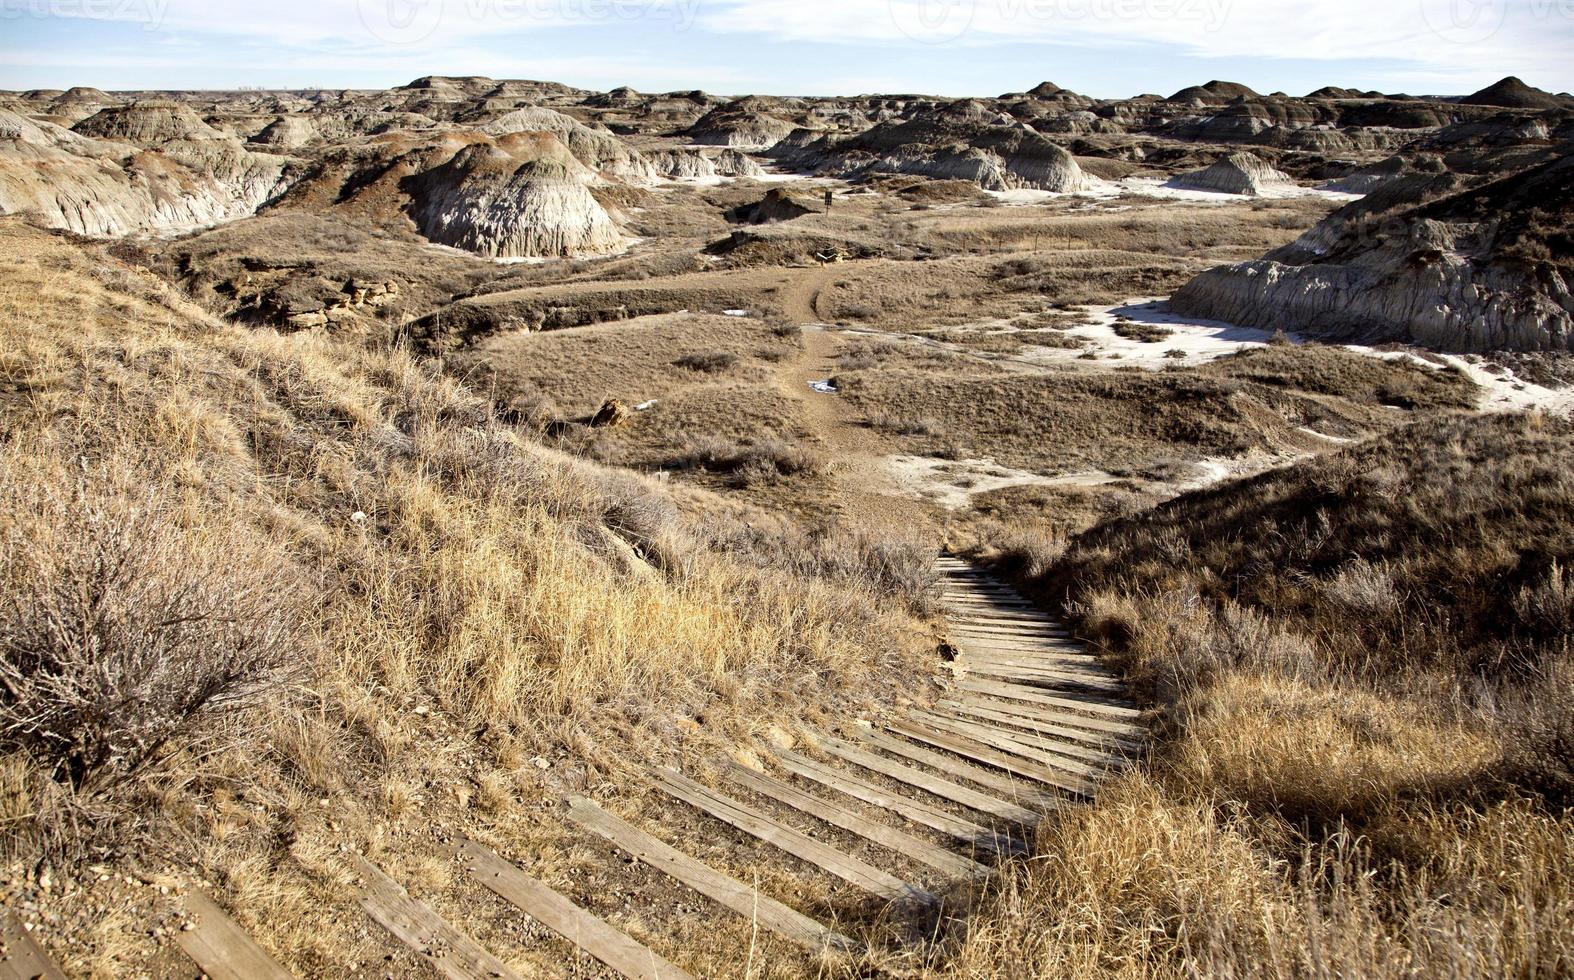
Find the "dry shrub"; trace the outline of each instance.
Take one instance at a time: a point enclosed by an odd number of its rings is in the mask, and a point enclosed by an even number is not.
[[[739,488],[772,483],[783,477],[821,475],[829,469],[829,463],[822,454],[800,443],[769,435],[745,442],[703,433],[678,433],[679,450],[667,465],[676,469],[700,469],[729,475],[731,484]]]
[[[1173,335],[1173,331],[1160,326],[1128,320],[1117,320],[1112,326],[1113,332],[1119,337],[1141,343],[1158,343],[1168,339]]]
[[[1552,807],[1574,808],[1574,660],[1566,655],[1548,665],[1541,677],[1511,693],[1499,709],[1507,749],[1503,777],[1510,785],[1521,787],[1541,797]]]
[[[960,948],[958,975],[1261,976],[1550,976],[1574,970],[1574,738],[1566,565],[1574,549],[1565,504],[1574,485],[1569,424],[1535,417],[1500,416],[1436,421],[1259,479],[1185,496],[1154,511],[1106,524],[1072,541],[1063,560],[1028,586],[1064,603],[1083,634],[1100,644],[1159,712],[1151,770],[1103,793],[1094,806],[1046,828],[1037,860],[1015,874]],[[1089,862],[1089,856],[1154,855],[1152,867]]]
[[[1347,608],[1353,613],[1379,616],[1397,610],[1402,604],[1392,576],[1384,566],[1359,558],[1345,565],[1323,585],[1324,594],[1333,602]]]
[[[761,568],[784,572],[793,579],[824,579],[862,589],[880,597],[901,602],[913,612],[926,616],[938,607],[939,575],[934,562],[934,547],[919,534],[885,530],[823,526],[808,529],[792,526],[771,529],[751,526],[712,528],[709,539],[712,546]]]
[[[284,680],[283,667],[308,644],[302,618],[310,593],[289,565],[245,542],[245,534],[183,527],[179,511],[158,499],[115,500],[82,488],[68,495],[49,483],[20,482],[9,471],[0,477],[0,574],[6,589],[0,608],[0,737],[8,750],[23,749],[53,778],[89,795],[112,788],[195,739],[212,716],[233,713],[270,696]]]
[[[725,351],[710,351],[686,354],[676,359],[673,363],[678,366],[690,370],[703,373],[719,373],[733,368],[742,360],[738,354]]]

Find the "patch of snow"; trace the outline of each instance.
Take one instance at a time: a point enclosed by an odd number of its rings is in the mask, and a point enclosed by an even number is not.
[[[1088,321],[1063,332],[1066,336],[1084,340],[1088,345],[1081,349],[1029,347],[1012,356],[1016,360],[1045,363],[1081,360],[1089,351],[1103,359],[1119,359],[1123,364],[1156,370],[1175,365],[1196,365],[1235,353],[1243,348],[1266,346],[1272,335],[1265,331],[1239,327],[1219,321],[1182,317],[1170,312],[1164,300],[1150,298],[1133,300],[1113,307],[1084,307],[1076,311]],[[1145,342],[1118,336],[1113,327],[1123,319],[1167,330],[1170,336],[1155,342]]]
[[[834,386],[829,379],[823,379],[809,382],[809,387],[818,392],[826,394],[835,394],[839,393],[839,389]]]
[[[1119,180],[1108,180],[1087,176],[1084,189],[1068,192],[1057,192],[1027,188],[1019,188],[1000,191],[983,191],[989,197],[1006,206],[1025,206],[1042,204],[1066,198],[1078,198],[1099,201],[1111,200],[1124,196],[1149,198],[1213,206],[1248,204],[1255,201],[1315,197],[1342,204],[1361,199],[1365,195],[1334,190],[1324,187],[1293,185],[1269,187],[1256,196],[1174,187],[1168,184],[1170,178],[1152,177],[1130,177]],[[940,205],[932,209],[939,210],[966,205]]]
[[[748,310],[734,309],[722,310],[724,316],[735,317],[746,317],[750,315]]]
[[[898,490],[913,498],[932,502],[948,510],[959,510],[970,506],[973,495],[1015,486],[1062,486],[1095,487],[1117,482],[1119,478],[1098,470],[1051,476],[1015,469],[1001,465],[991,458],[954,460],[905,455],[893,455],[885,459],[885,466]]]
[[[1436,371],[1454,366],[1482,389],[1478,406],[1481,410],[1522,411],[1537,409],[1559,415],[1574,415],[1574,388],[1549,388],[1518,377],[1513,370],[1498,364],[1498,371],[1487,370],[1490,361],[1453,355],[1429,353],[1426,358],[1410,351],[1380,351],[1364,345],[1344,345],[1346,350],[1387,360],[1404,360]]]
[[[1300,426],[1295,430],[1332,443],[1341,444],[1350,444],[1356,440],[1349,438],[1336,436],[1318,431],[1308,426]]]
[[[635,411],[643,412],[651,409],[659,403],[659,399],[651,399],[634,406]]]

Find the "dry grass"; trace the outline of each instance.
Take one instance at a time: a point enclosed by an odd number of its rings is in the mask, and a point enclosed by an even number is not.
[[[1045,829],[1038,860],[1011,875],[955,954],[956,975],[1477,976],[1563,975],[1574,968],[1570,784],[1568,594],[1564,567],[1574,547],[1565,517],[1574,426],[1533,416],[1498,416],[1424,422],[1362,447],[1243,483],[1181,498],[1150,513],[1109,523],[1041,556],[1009,541],[1003,558],[1068,607],[1160,708],[1161,734],[1150,775],[1131,776],[1095,805]]]
[[[1472,406],[1476,388],[1458,373],[1435,371],[1402,362],[1389,362],[1318,345],[1300,347],[1256,349],[1195,368],[1173,368],[1162,372],[1065,370],[1043,375],[1006,375],[988,363],[942,362],[946,373],[922,372],[900,357],[861,353],[835,381],[845,396],[873,425],[888,420],[927,420],[923,427],[886,427],[902,435],[905,450],[918,454],[991,456],[1008,465],[1052,474],[1091,465],[1118,474],[1144,471],[1156,464],[1209,456],[1238,456],[1253,450],[1299,447],[1301,425],[1344,436],[1384,430],[1401,420],[1387,406],[1400,402],[1414,411],[1432,412]]]
[[[698,530],[656,484],[557,454],[493,419],[490,405],[403,352],[350,348],[323,337],[240,331],[208,321],[154,282],[61,240],[7,223],[0,298],[0,457],[39,487],[95,486],[114,510],[155,490],[164,529],[187,554],[236,558],[235,575],[252,568],[313,570],[294,594],[311,642],[294,648],[289,664],[301,681],[235,725],[236,743],[212,753],[201,739],[220,730],[211,716],[194,741],[174,737],[115,801],[136,816],[138,846],[127,850],[113,827],[78,828],[112,873],[101,879],[56,867],[71,883],[51,904],[59,925],[41,935],[74,975],[111,976],[146,969],[159,893],[127,887],[125,874],[163,881],[192,872],[216,882],[243,925],[301,975],[343,975],[368,962],[397,973],[414,966],[400,957],[382,966],[383,944],[363,926],[338,849],[362,848],[441,909],[462,917],[473,892],[432,848],[431,832],[472,834],[554,874],[567,843],[562,821],[539,808],[565,790],[612,796],[659,750],[673,762],[703,757],[762,732],[779,715],[856,708],[883,686],[904,684],[918,649],[912,620],[891,603],[895,567],[883,558],[863,568],[845,547],[794,557],[792,539],[734,558],[713,544],[724,522]],[[41,799],[64,790],[45,751],[6,737],[0,810],[8,855],[35,870],[19,877],[36,897]],[[711,973],[750,941],[747,921],[717,922],[685,955]],[[513,933],[488,931],[493,948],[531,974],[551,962]],[[805,959],[770,943],[773,976],[802,975]],[[624,923],[634,906],[617,902],[604,913]]]
[[[493,391],[496,399],[504,403],[524,392],[540,391],[572,418],[590,415],[610,396],[632,406],[654,399],[667,399],[696,385],[764,379],[775,363],[797,350],[797,335],[784,335],[772,325],[756,318],[696,315],[665,315],[602,325],[536,333],[513,332],[491,336],[455,360],[455,369],[477,387]]]

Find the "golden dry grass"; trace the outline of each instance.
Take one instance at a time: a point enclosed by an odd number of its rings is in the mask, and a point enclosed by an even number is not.
[[[365,929],[339,850],[363,849],[436,905],[473,924],[529,976],[550,972],[553,954],[491,922],[432,837],[471,833],[592,896],[594,883],[561,877],[573,838],[548,805],[567,790],[637,802],[635,773],[659,759],[691,762],[757,736],[783,715],[859,709],[880,688],[905,685],[918,647],[914,623],[854,561],[828,561],[838,544],[798,563],[785,537],[735,559],[711,547],[725,523],[698,531],[659,486],[550,451],[491,419],[490,405],[402,351],[356,349],[319,336],[244,331],[207,320],[154,281],[61,240],[7,222],[0,304],[1,458],[35,484],[77,487],[108,507],[133,494],[154,494],[172,516],[163,530],[192,552],[221,555],[241,570],[287,567],[301,572],[307,611],[291,682],[258,708],[209,716],[197,742],[175,746],[153,771],[113,797],[67,800],[14,740],[5,757],[6,848],[21,863],[72,838],[114,870],[104,882],[47,858],[71,890],[50,901],[62,925],[42,938],[75,975],[110,976],[146,969],[158,952],[146,932],[162,900],[157,890],[123,885],[121,876],[202,875],[260,941],[303,975],[339,975],[382,958],[386,942]],[[714,969],[750,942],[747,921],[724,920],[677,938],[696,940],[682,955]],[[801,975],[804,957],[772,946],[772,976]],[[81,812],[105,815],[93,833],[45,817]],[[29,529],[71,549],[80,528]],[[602,910],[617,922],[638,912],[622,897]],[[834,889],[819,899],[827,909],[850,907]],[[0,521],[28,520],[13,504]],[[735,856],[741,876],[757,857]],[[96,849],[139,840],[131,851]]]
[[[1150,771],[1131,776],[1093,806],[1045,829],[1036,860],[1002,881],[993,911],[979,917],[956,953],[955,970],[962,976],[1548,976],[1574,970],[1574,910],[1568,681],[1570,593],[1561,569],[1571,548],[1564,511],[1570,426],[1534,416],[1436,418],[1339,454],[1106,524],[1057,547],[1028,548],[1012,540],[1002,558],[1061,600],[1161,711]]]

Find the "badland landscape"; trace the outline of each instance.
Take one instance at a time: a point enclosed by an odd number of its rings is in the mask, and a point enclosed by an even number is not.
[[[0,977],[1559,977],[1574,969],[1574,96],[1508,63],[1495,81],[1412,96],[1332,84],[1298,95],[1222,80],[1098,98],[1033,77],[1006,94],[729,95],[602,86],[449,73],[385,87],[268,85],[178,82],[179,56],[98,50],[85,17],[0,20],[0,49],[70,51],[69,58],[0,58],[17,85],[0,99]],[[925,59],[979,65],[994,49],[964,33],[922,40]],[[1396,15],[1444,61],[1495,42],[1429,33],[1426,8]],[[1371,78],[1360,57],[1313,66]],[[1540,11],[1555,51],[1569,23]]]

